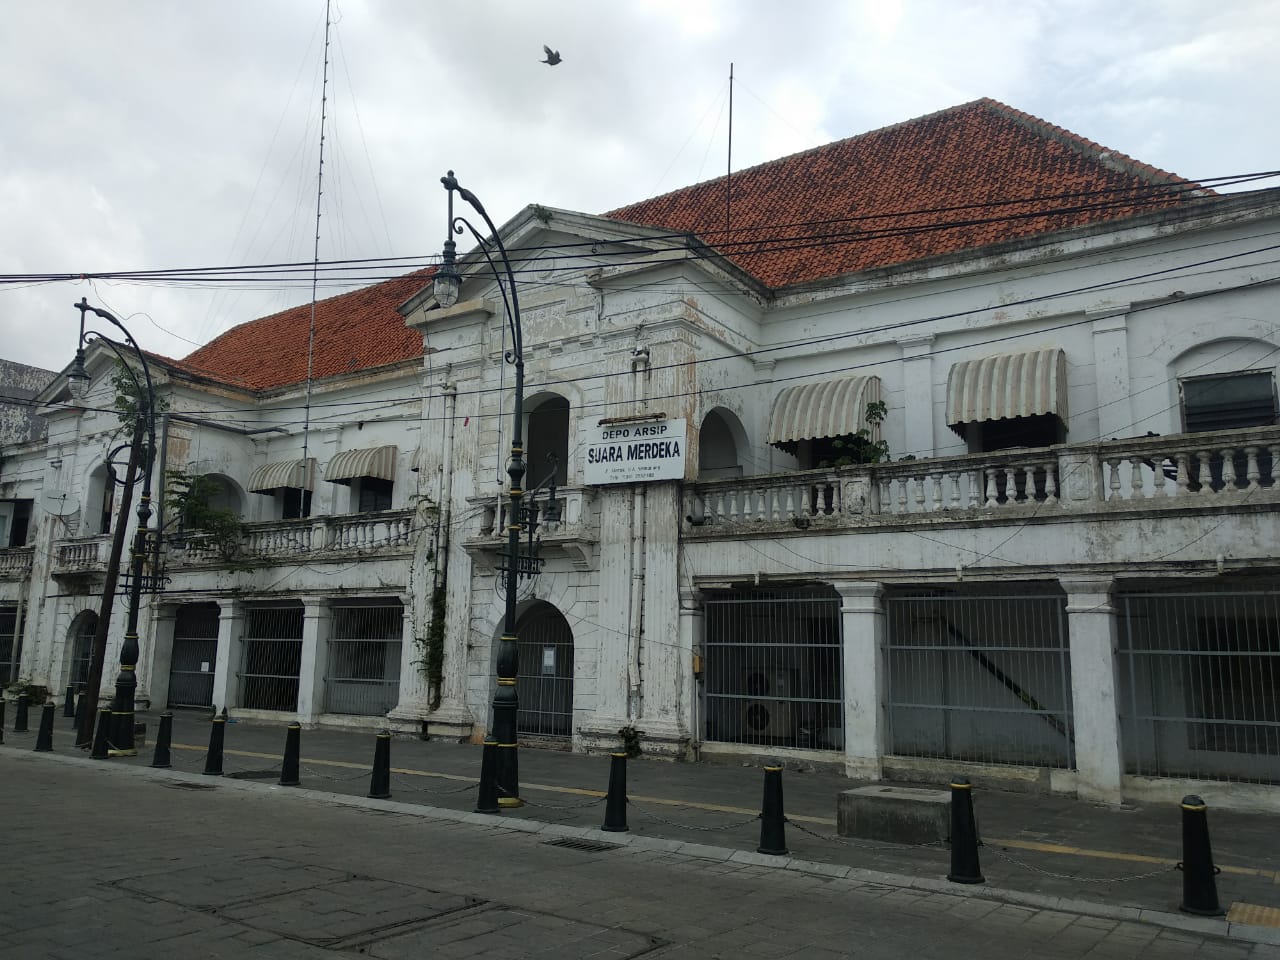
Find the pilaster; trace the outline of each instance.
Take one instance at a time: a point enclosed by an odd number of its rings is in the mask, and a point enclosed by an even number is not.
[[[1111,598],[1114,581],[1108,578],[1093,579],[1065,579],[1060,582],[1067,595],[1067,611],[1071,665],[1072,706],[1076,766],[1078,771],[1077,792],[1080,798],[1113,804],[1121,803],[1123,769],[1117,701],[1116,650],[1116,623]]]
[[[884,660],[885,620],[883,601],[883,586],[880,582],[850,581],[833,584],[841,599],[841,614],[844,680],[845,767],[847,776],[857,779],[879,780],[882,775],[885,730],[884,705],[886,700]]]

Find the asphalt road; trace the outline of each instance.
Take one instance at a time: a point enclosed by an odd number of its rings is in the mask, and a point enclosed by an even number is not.
[[[1191,931],[1004,903],[969,894],[824,875],[796,864],[788,870],[689,849],[662,849],[658,840],[606,850],[557,845],[573,836],[523,830],[494,819],[447,823],[403,805],[186,774],[8,750],[0,752],[0,823],[5,824],[0,889],[0,958],[199,957],[330,958],[653,958],[780,957],[951,958],[968,955],[1007,958],[1280,958],[1280,948]]]

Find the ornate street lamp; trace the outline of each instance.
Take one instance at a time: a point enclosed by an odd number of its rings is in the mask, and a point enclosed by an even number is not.
[[[516,687],[518,660],[516,612],[520,557],[522,479],[525,473],[522,438],[524,364],[522,354],[522,332],[517,291],[510,261],[496,227],[475,194],[460,186],[452,171],[440,179],[448,194],[448,226],[441,264],[434,277],[434,294],[441,307],[450,307],[458,301],[461,279],[456,268],[456,247],[453,236],[467,230],[472,234],[497,280],[512,335],[512,349],[503,357],[515,370],[512,442],[507,471],[510,481],[507,521],[507,561],[504,629],[497,648],[497,686],[492,703],[491,735],[496,742],[495,785],[481,781],[480,797],[496,795],[499,807],[519,807],[523,803],[519,795],[517,728],[518,697]],[[490,254],[490,245],[464,216],[454,214],[453,198],[455,192],[482,217],[504,267],[501,273]]]
[[[120,653],[120,670],[116,680],[116,691],[111,707],[112,723],[109,737],[113,755],[135,755],[134,734],[134,714],[137,683],[136,668],[139,655],[138,630],[139,611],[145,559],[148,551],[148,527],[151,514],[151,479],[155,450],[155,392],[146,357],[123,324],[108,311],[89,305],[84,297],[76,306],[80,311],[80,332],[75,362],[67,376],[69,389],[75,399],[82,399],[87,392],[89,379],[85,366],[85,343],[97,339],[110,348],[133,379],[138,406],[130,463],[141,467],[142,489],[137,510],[138,519],[132,556],[126,631]],[[122,549],[127,507],[123,502],[104,589],[101,634],[104,638]],[[123,332],[123,344],[94,331],[85,331],[85,321],[88,311],[107,321]],[[98,669],[91,669],[87,691],[90,698],[87,704],[95,703],[101,680],[101,664],[106,644],[101,652],[95,649],[92,662]],[[128,348],[139,361],[143,374],[141,382],[121,351],[121,347]],[[80,741],[87,741],[85,733],[91,726],[96,710],[85,708]],[[141,442],[143,448],[139,458],[137,447]]]

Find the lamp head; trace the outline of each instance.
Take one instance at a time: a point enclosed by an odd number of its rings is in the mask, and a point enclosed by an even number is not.
[[[456,246],[453,239],[445,240],[442,263],[435,273],[433,289],[435,298],[441,307],[446,308],[450,307],[457,303],[460,293],[461,279],[455,267],[455,250]]]
[[[85,367],[85,352],[83,348],[78,348],[72,368],[67,375],[67,384],[72,397],[78,401],[84,399],[87,394],[90,379]]]

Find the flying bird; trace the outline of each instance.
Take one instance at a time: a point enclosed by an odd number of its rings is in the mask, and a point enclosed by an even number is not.
[[[554,51],[548,46],[544,44],[544,50],[546,55],[545,59],[541,62],[551,66],[555,66],[561,62],[561,57],[558,51]]]

